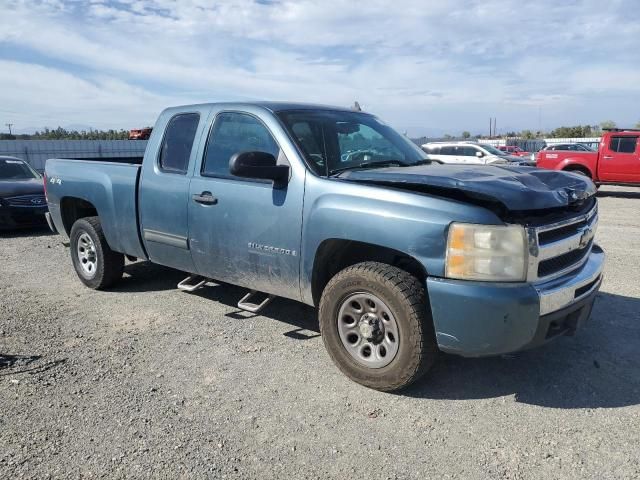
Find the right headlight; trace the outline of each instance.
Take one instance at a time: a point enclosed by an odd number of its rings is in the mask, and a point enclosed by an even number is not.
[[[498,226],[457,223],[451,223],[448,234],[446,257],[445,276],[449,278],[469,280],[492,281],[524,281],[527,275],[528,253],[526,234],[524,227],[517,225]]]

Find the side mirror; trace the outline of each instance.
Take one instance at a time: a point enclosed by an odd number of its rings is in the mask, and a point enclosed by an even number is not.
[[[483,157],[485,155],[482,152],[478,151],[477,150],[475,156],[479,158]]]
[[[230,173],[235,176],[245,178],[273,180],[275,182],[287,182],[289,175],[289,165],[277,165],[277,160],[272,154],[258,151],[250,151],[248,152],[240,152],[233,155],[230,160],[229,165]]]

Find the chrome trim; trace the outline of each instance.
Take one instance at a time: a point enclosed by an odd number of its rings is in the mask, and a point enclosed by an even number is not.
[[[538,269],[540,262],[558,257],[577,249],[584,248],[584,242],[593,242],[598,223],[597,203],[588,213],[550,224],[526,228],[529,241],[529,255],[527,275],[527,281],[532,282],[553,280],[580,268],[587,262],[592,246],[588,247],[583,258],[561,270],[541,277],[538,276]],[[585,226],[579,229],[575,234],[540,246],[539,234],[552,231],[582,222],[586,222]]]
[[[561,221],[551,224],[536,227],[537,232],[544,232],[567,226],[584,221],[588,221],[591,217],[597,214],[597,203],[590,211],[585,214],[574,217],[570,219]]]
[[[170,234],[153,230],[148,229],[144,229],[144,240],[151,242],[159,243],[187,250],[189,249],[188,240],[186,237]]]
[[[583,248],[592,240],[596,233],[598,222],[598,216],[595,216],[586,226],[578,230],[576,234],[540,246],[539,260],[544,260],[562,255],[576,249]]]
[[[546,315],[566,307],[582,299],[592,293],[600,287],[602,280],[602,274],[605,256],[604,252],[597,246],[587,257],[588,260],[581,270],[572,278],[568,280],[564,279],[560,279],[542,284],[534,285],[539,296],[540,308],[540,315]],[[595,282],[589,290],[583,293],[578,297],[574,296],[577,290],[592,282]]]

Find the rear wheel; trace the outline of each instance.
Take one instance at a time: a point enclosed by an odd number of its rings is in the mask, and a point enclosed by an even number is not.
[[[319,312],[321,333],[329,355],[341,371],[354,381],[371,388],[384,391],[399,390],[413,383],[428,371],[437,357],[438,351],[431,317],[424,287],[414,276],[396,267],[376,262],[364,262],[344,269],[333,277],[323,291]]]
[[[77,220],[73,225],[70,234],[70,248],[73,265],[80,280],[87,286],[93,289],[105,289],[112,285],[122,277],[124,266],[124,256],[111,250],[106,240],[98,217],[88,217]]]
[[[591,177],[590,173],[586,170],[582,168],[575,168],[571,169],[566,169],[566,171],[584,176],[588,178],[592,178]]]

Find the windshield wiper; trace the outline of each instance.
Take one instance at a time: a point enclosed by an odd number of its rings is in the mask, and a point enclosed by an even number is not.
[[[363,162],[359,164],[346,167],[343,167],[331,170],[329,173],[330,176],[349,170],[356,169],[379,168],[389,166],[408,166],[410,165],[398,160],[384,160],[382,161],[377,161]]]

